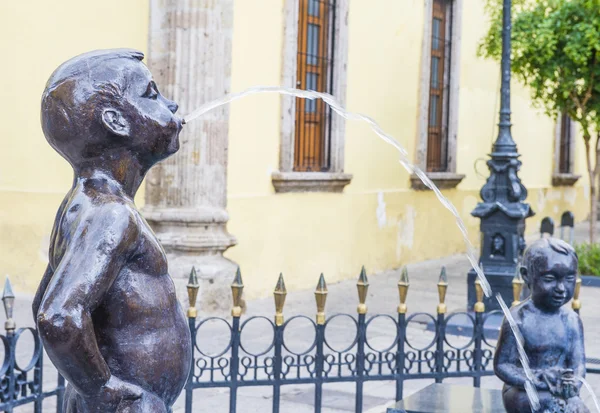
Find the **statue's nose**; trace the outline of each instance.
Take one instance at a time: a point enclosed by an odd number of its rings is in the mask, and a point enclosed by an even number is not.
[[[565,291],[565,287],[563,282],[559,282],[558,284],[557,282],[556,290],[561,293],[563,293]]]
[[[179,107],[178,104],[173,101],[169,101],[167,105],[170,111],[174,114],[176,113]]]

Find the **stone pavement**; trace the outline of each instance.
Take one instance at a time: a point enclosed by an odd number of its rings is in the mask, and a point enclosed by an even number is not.
[[[462,256],[452,256],[409,265],[410,285],[407,302],[409,313],[424,312],[435,314],[438,299],[436,285],[441,266],[446,266],[449,284],[447,299],[448,311],[464,311],[466,303],[466,275],[469,269],[468,260]],[[399,269],[369,276],[370,287],[367,302],[370,314],[384,314],[395,315],[398,302],[397,282],[400,275]],[[600,290],[584,286],[581,295],[583,306],[581,313],[586,333],[586,350],[589,357],[600,358]],[[357,301],[356,280],[351,280],[328,285],[327,314],[344,313],[355,314]],[[309,385],[290,385],[282,388],[281,413],[313,413],[314,388]],[[323,413],[346,413],[354,411],[354,384],[325,384],[323,399]],[[391,405],[395,392],[394,382],[372,382],[364,385],[364,411],[370,413],[385,413],[385,405]],[[270,387],[240,389],[238,393],[238,413],[253,412],[267,413],[271,411],[272,391]],[[194,412],[224,413],[228,411],[229,394],[227,389],[195,390],[194,397]],[[284,313],[287,320],[295,315],[307,315],[312,317],[316,311],[313,290],[288,293]],[[263,348],[273,338],[266,322],[254,321],[242,332],[242,344],[255,351]],[[210,342],[200,342],[201,349],[214,353],[228,341],[228,335],[217,323],[208,324],[200,330],[199,337],[210,337]],[[315,336],[310,324],[298,322],[294,329],[290,329],[291,337],[286,336],[286,342],[293,342],[297,350],[308,347]],[[395,332],[384,321],[371,325],[367,335],[371,343],[381,348],[394,339]],[[327,328],[327,339],[337,347],[341,347],[352,339],[353,333],[341,319]],[[266,298],[247,303],[247,313],[244,317],[261,315],[272,319],[274,311],[273,298]],[[33,326],[29,297],[17,297],[15,312],[18,326]],[[431,341],[432,333],[425,330],[421,324],[409,325],[408,339],[417,343]],[[24,342],[19,345],[18,359],[23,365],[32,354],[31,337],[23,337]],[[52,389],[56,382],[55,370],[45,357],[44,385],[46,389]],[[431,383],[431,380],[405,381],[404,391],[407,396]],[[493,376],[482,379],[482,387],[501,388],[501,382]],[[576,228],[575,241],[586,241],[587,224],[581,224]],[[589,375],[588,380],[594,389],[600,394],[600,375]],[[449,379],[444,382],[471,385],[472,379]],[[44,412],[54,412],[54,402],[53,397],[44,404]],[[183,396],[176,403],[174,412],[183,413]],[[588,405],[592,406],[591,396],[582,389],[582,394]],[[28,407],[15,410],[23,413],[33,411]]]

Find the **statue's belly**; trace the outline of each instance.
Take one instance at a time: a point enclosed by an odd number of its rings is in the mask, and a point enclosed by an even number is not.
[[[173,283],[169,276],[153,276],[138,274],[121,274],[113,286],[102,306],[94,316],[98,342],[103,356],[113,374],[122,379],[136,383],[160,396],[169,406],[173,403],[181,391],[188,377],[191,364],[191,341],[188,323],[183,311],[176,298]]]

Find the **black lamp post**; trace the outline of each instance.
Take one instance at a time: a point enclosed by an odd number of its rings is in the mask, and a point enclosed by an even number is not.
[[[492,149],[491,158],[487,163],[491,174],[480,192],[482,200],[472,212],[473,216],[480,218],[481,244],[480,261],[494,293],[500,292],[504,300],[509,306],[513,299],[512,280],[515,274],[520,257],[525,247],[524,235],[525,219],[535,214],[528,203],[523,202],[527,196],[527,191],[517,175],[520,168],[519,154],[511,133],[510,87],[511,70],[511,0],[503,0],[502,52],[501,66],[502,74],[499,133]],[[469,310],[473,309],[476,299],[474,282],[477,276],[472,269],[468,275],[468,298]],[[487,312],[499,308],[499,305],[493,297],[484,301]]]

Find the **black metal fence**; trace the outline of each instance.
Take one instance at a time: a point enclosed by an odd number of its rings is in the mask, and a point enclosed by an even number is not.
[[[322,405],[323,385],[329,383],[353,383],[355,387],[355,413],[363,412],[363,384],[372,381],[396,381],[396,391],[389,398],[402,399],[404,382],[413,379],[431,379],[438,383],[448,378],[472,378],[474,387],[480,387],[481,377],[493,375],[492,362],[495,344],[483,331],[487,321],[500,311],[485,313],[482,287],[477,283],[477,302],[474,313],[459,312],[446,315],[445,294],[448,285],[444,268],[437,285],[439,298],[436,316],[425,313],[407,314],[406,298],[409,285],[407,273],[405,269],[398,284],[399,304],[396,317],[381,314],[368,316],[366,302],[369,283],[363,268],[357,284],[359,301],[356,315],[342,314],[325,317],[327,288],[322,274],[315,291],[317,314],[315,320],[304,316],[295,316],[284,322],[283,309],[286,293],[283,277],[280,277],[274,292],[275,312],[274,321],[264,317],[250,317],[242,321],[241,297],[243,286],[239,270],[232,287],[234,301],[231,319],[210,317],[196,322],[195,300],[197,285],[196,274],[192,272],[188,286],[190,305],[189,321],[194,347],[194,362],[186,388],[186,413],[192,413],[194,389],[229,388],[229,413],[237,412],[237,391],[243,387],[266,386],[272,388],[272,413],[280,412],[282,385],[307,384],[314,386],[314,412],[321,413]],[[211,355],[201,350],[198,334],[204,324],[214,319],[226,324],[230,337],[224,349]],[[245,348],[242,341],[246,325],[257,319],[267,320],[274,333],[262,352],[253,352]],[[298,318],[308,320],[314,330],[314,341],[305,351],[295,351],[285,339],[286,328]],[[329,343],[326,337],[327,326],[338,317],[352,319],[354,338],[349,346],[339,350]],[[378,348],[370,342],[367,334],[371,323],[379,318],[389,319],[395,329],[395,339],[386,348]],[[472,323],[472,334],[462,346],[448,339],[445,328],[454,317],[464,317]],[[417,320],[434,326],[434,336],[430,342],[420,345],[412,343],[407,334],[409,325]],[[515,279],[515,302],[520,295],[522,280]],[[579,282],[573,303],[579,303]]]
[[[44,380],[43,373],[44,354],[42,344],[36,329],[32,328],[22,328],[16,329],[16,325],[13,319],[13,309],[15,297],[13,293],[9,279],[7,277],[2,298],[6,316],[5,329],[5,335],[0,335],[3,346],[4,359],[0,371],[0,411],[12,413],[15,408],[28,404],[33,404],[34,413],[42,413],[44,400],[51,397],[56,397],[56,413],[63,413],[63,401],[65,386],[65,380],[58,374],[57,384],[53,390],[47,391],[43,389]],[[33,341],[33,354],[28,363],[22,366],[18,363],[17,351],[19,339],[30,331]]]
[[[437,284],[439,301],[435,315],[424,313],[407,314],[406,300],[409,287],[408,272],[404,269],[398,283],[399,301],[395,317],[385,314],[368,315],[366,301],[369,284],[364,268],[357,283],[358,297],[357,315],[341,314],[326,316],[325,309],[328,292],[324,277],[320,277],[315,293],[317,313],[315,319],[302,315],[284,319],[283,311],[287,292],[281,275],[274,291],[275,311],[273,319],[259,316],[242,318],[242,292],[244,287],[239,270],[232,285],[233,306],[231,318],[211,317],[198,320],[195,305],[199,286],[195,270],[191,273],[188,288],[190,303],[188,316],[193,345],[193,363],[185,390],[185,413],[192,413],[195,389],[225,388],[229,390],[229,412],[236,412],[238,389],[250,387],[267,387],[272,389],[272,413],[280,412],[282,387],[288,385],[314,385],[314,412],[321,412],[323,404],[323,386],[332,383],[351,383],[355,388],[355,412],[363,413],[363,388],[366,382],[383,381],[395,381],[395,394],[390,394],[390,399],[402,400],[405,380],[429,379],[438,383],[450,378],[472,378],[474,387],[480,387],[482,377],[493,375],[492,362],[496,338],[486,334],[488,323],[499,311],[485,313],[482,287],[477,283],[477,301],[474,314],[463,312],[447,314],[445,300],[448,284],[444,268]],[[59,374],[55,389],[48,391],[43,390],[43,349],[36,330],[31,328],[16,329],[12,316],[14,295],[7,279],[3,300],[7,317],[5,335],[0,336],[4,345],[4,362],[0,370],[0,411],[11,412],[18,406],[33,404],[35,413],[41,413],[43,400],[56,396],[56,413],[62,413],[65,381]],[[258,320],[267,323],[272,331],[272,338],[264,341],[263,350],[255,351],[244,344],[243,338],[249,324]],[[217,322],[226,326],[227,336],[225,347],[211,354],[202,348],[201,343],[214,341],[214,335],[201,335],[202,327],[211,322]],[[313,342],[302,351],[286,338],[286,334],[298,320],[307,323],[314,334]],[[351,340],[345,348],[339,348],[328,339],[327,330],[341,317],[352,324]],[[34,336],[34,348],[32,360],[22,368],[17,361],[16,352],[19,339],[27,330]],[[369,338],[370,327],[379,320],[386,321],[395,338],[385,346],[378,345]],[[472,334],[459,343],[445,332],[454,317],[460,317],[472,326]],[[408,328],[414,324],[426,325],[433,331],[429,340],[409,334],[419,330]],[[580,306],[579,296],[580,284],[579,280],[572,306],[578,311]],[[523,286],[516,277],[514,292],[516,302]],[[587,373],[600,373],[596,367],[590,366]]]

